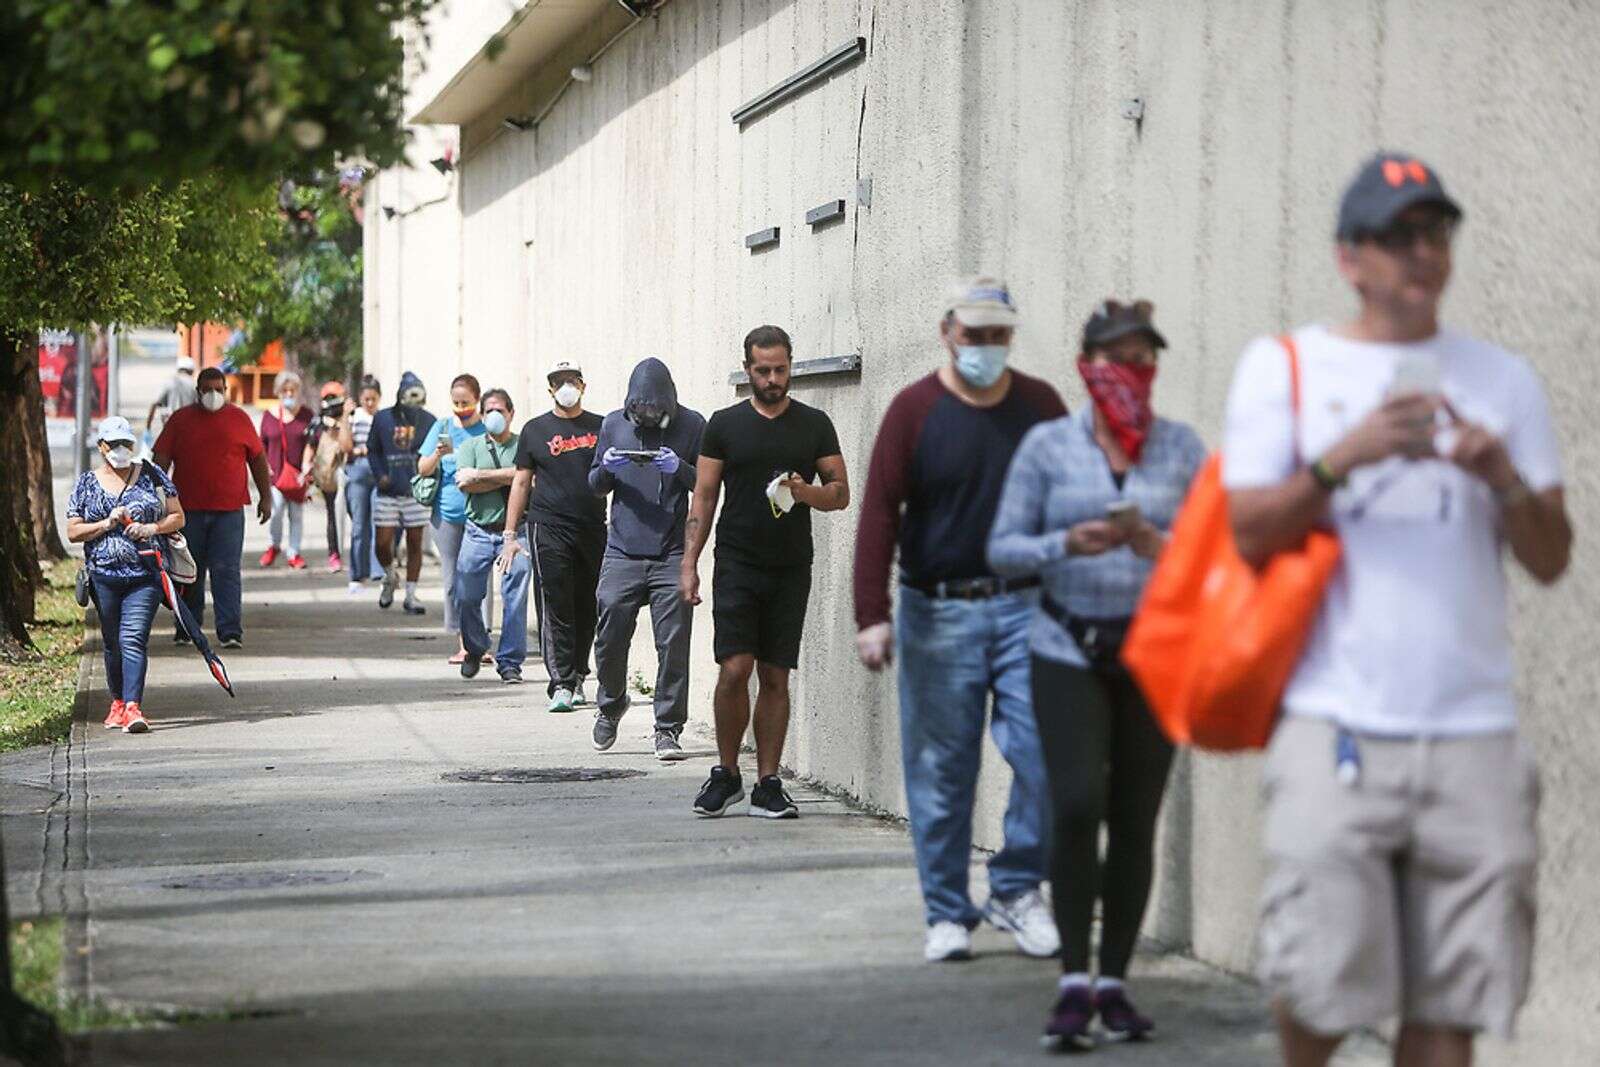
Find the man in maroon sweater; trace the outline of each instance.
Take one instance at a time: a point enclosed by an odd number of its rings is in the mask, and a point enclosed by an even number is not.
[[[970,932],[982,918],[1013,934],[1025,954],[1050,957],[1060,949],[1055,925],[1039,891],[1046,865],[1047,779],[1031,701],[1028,633],[1037,600],[1037,579],[1001,580],[986,565],[986,544],[1010,460],[1031,427],[1067,413],[1051,385],[1006,368],[1017,312],[1004,283],[982,275],[960,283],[951,294],[939,333],[949,361],[897,395],[885,416],[872,454],[856,547],[854,586],[859,655],[869,670],[881,670],[898,651],[905,789],[928,924],[924,956],[932,962],[970,957]],[[1004,845],[988,863],[990,897],[980,912],[968,893],[974,798],[985,720],[1014,776],[1004,823]],[[898,543],[900,588],[898,626],[892,625],[888,579]]]

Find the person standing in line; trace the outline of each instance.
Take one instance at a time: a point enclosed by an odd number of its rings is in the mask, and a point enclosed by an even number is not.
[[[489,614],[485,604],[492,572],[499,573],[503,606],[500,640],[493,661],[504,684],[521,684],[527,645],[527,596],[532,571],[526,542],[504,567],[499,564],[510,488],[515,479],[516,438],[510,427],[515,414],[510,396],[504,389],[491,389],[481,398],[484,434],[467,438],[456,452],[455,484],[465,497],[465,529],[455,572],[454,592],[460,614],[462,639],[466,653],[460,664],[462,677],[475,678],[490,649]]]
[[[1076,416],[1059,418],[1034,428],[1023,440],[1011,465],[988,544],[988,560],[997,573],[1014,578],[1044,578],[1044,590],[1031,627],[1033,709],[1048,769],[1053,827],[1050,876],[1064,971],[1043,1040],[1053,1048],[1092,1049],[1094,1020],[1112,1041],[1150,1037],[1154,1024],[1135,1008],[1124,987],[1153,881],[1156,825],[1173,751],[1120,658],[1122,642],[1169,530],[1207,451],[1192,427],[1154,416],[1150,393],[1165,340],[1153,325],[1151,303],[1107,300],[1089,317],[1082,333],[1078,366],[1092,403]],[[1097,901],[1101,916],[1097,977],[1090,975],[1090,941]]]
[[[715,726],[719,758],[693,803],[696,815],[717,817],[745,796],[738,757],[751,714],[748,679],[756,673],[760,689],[754,712],[758,780],[750,796],[750,816],[797,819],[799,810],[784,789],[778,771],[790,718],[789,673],[796,668],[810,590],[812,554],[811,511],[842,511],[849,503],[847,472],[835,428],[826,414],[789,397],[793,345],[785,330],[771,325],[754,328],[743,341],[744,363],[752,391],[751,399],[714,413],[703,435],[680,581],[682,597],[692,606],[701,602],[698,568],[724,482],[729,494],[718,524],[713,576],[714,653],[720,669],[715,692]]]
[[[454,452],[472,438],[483,436],[486,431],[480,415],[481,385],[475,376],[465,373],[453,378],[450,389],[452,415],[435,422],[422,442],[418,463],[418,474],[438,477],[439,487],[430,519],[439,556],[445,605],[444,632],[458,636],[458,648],[448,661],[451,665],[460,666],[467,656],[454,594],[457,565],[467,523],[466,497],[456,482],[457,461]]]
[[[418,470],[418,451],[436,420],[425,408],[426,390],[419,378],[409,371],[402,374],[395,405],[375,413],[367,441],[367,461],[376,489],[373,519],[376,532],[376,553],[384,575],[377,606],[386,610],[392,605],[399,580],[395,541],[400,531],[404,531],[406,554],[406,580],[403,607],[405,614],[422,615],[426,609],[416,600],[423,555],[423,528],[430,520],[429,512],[411,495],[411,480]]]
[[[318,416],[311,421],[302,465],[323,499],[326,514],[327,570],[333,574],[343,569],[338,517],[338,494],[341,468],[344,464],[344,455],[340,441],[344,424],[353,405],[349,400],[341,383],[330,381],[323,384],[319,394],[321,405]]]
[[[670,371],[662,361],[652,358],[640,362],[631,373],[624,407],[605,417],[588,481],[595,494],[612,496],[609,534],[597,590],[598,626],[594,653],[599,686],[593,734],[593,747],[603,752],[614,745],[620,721],[628,706],[628,654],[640,609],[649,603],[658,659],[654,696],[656,758],[666,762],[686,758],[679,738],[687,720],[692,607],[680,595],[679,586],[684,548],[684,529],[705,420],[698,412],[680,404]]]
[[[244,510],[251,503],[246,473],[253,477],[257,490],[257,518],[264,525],[272,515],[272,481],[264,446],[247,413],[226,401],[226,379],[220,368],[208,367],[199,374],[196,403],[172,412],[153,448],[153,464],[172,475],[179,497],[189,502],[183,533],[197,567],[196,581],[179,589],[198,626],[205,625],[205,592],[208,576],[216,618],[216,633],[223,648],[236,649],[243,646],[243,623],[241,565],[245,527]],[[181,644],[190,640],[178,623],[173,639]]]
[[[366,459],[371,428],[381,397],[381,387],[377,378],[367,375],[360,382],[357,405],[340,425],[340,443],[346,457],[346,508],[351,520],[350,549],[348,559],[349,595],[357,595],[364,581],[378,577],[382,569],[377,560],[374,544],[373,512],[376,488],[372,470]]]
[[[606,538],[604,502],[589,490],[588,475],[603,419],[581,407],[585,384],[581,368],[576,361],[559,360],[550,367],[546,380],[555,405],[552,411],[530,420],[521,430],[516,456],[518,472],[512,485],[503,534],[502,565],[509,568],[526,542],[532,551],[536,587],[535,606],[544,662],[549,678],[549,712],[569,713],[584,702],[583,683],[589,672],[589,657],[597,622],[596,591]],[[526,510],[528,533],[525,543],[517,536]]]
[[[107,686],[113,699],[104,726],[135,735],[151,729],[141,709],[147,668],[148,641],[155,613],[163,600],[158,564],[139,553],[157,545],[157,539],[182,529],[185,519],[176,488],[162,469],[135,460],[136,437],[126,419],[110,415],[99,424],[97,436],[102,465],[80,474],[67,504],[67,537],[73,543],[83,543],[94,602],[100,619]]]
[[[273,512],[269,529],[271,543],[258,562],[263,569],[272,566],[282,551],[285,517],[288,522],[288,566],[299,571],[308,566],[301,552],[304,522],[304,510],[309,481],[309,469],[305,461],[312,420],[311,410],[303,403],[303,385],[299,374],[286,370],[276,375],[273,391],[279,401],[278,412],[264,412],[259,431],[272,479]]]
[[[181,355],[177,358],[175,375],[148,410],[146,424],[148,439],[152,441],[158,438],[164,428],[166,421],[176,412],[195,403],[197,396],[195,360],[187,356]]]
[[[1463,213],[1431,168],[1407,154],[1382,153],[1363,165],[1343,195],[1336,230],[1338,270],[1360,300],[1357,316],[1337,326],[1303,326],[1291,335],[1299,354],[1299,417],[1293,414],[1288,360],[1281,342],[1263,337],[1240,358],[1227,408],[1222,467],[1238,549],[1256,565],[1299,543],[1314,526],[1332,525],[1344,550],[1284,699],[1264,768],[1266,874],[1258,965],[1277,1012],[1284,1062],[1291,1067],[1323,1067],[1347,1033],[1400,1016],[1393,1060],[1401,1067],[1467,1067],[1479,1031],[1509,1037],[1528,988],[1533,955],[1539,783],[1533,758],[1518,736],[1505,570],[1507,554],[1541,584],[1553,584],[1568,567],[1572,541],[1556,430],[1539,376],[1523,358],[1439,323],[1439,305],[1452,271],[1452,240]]]
[[[908,807],[925,905],[925,956],[930,962],[971,958],[971,930],[984,918],[1014,936],[1023,953],[1046,958],[1058,952],[1059,940],[1039,888],[1045,876],[1048,803],[1045,766],[1031,701],[1027,635],[1038,578],[997,578],[984,554],[1010,460],[1030,428],[1067,412],[1053,386],[1006,367],[1018,314],[1005,283],[984,275],[958,282],[946,302],[938,331],[947,362],[897,395],[885,415],[874,447],[856,543],[854,579],[858,653],[869,670],[883,670],[898,649],[902,750]],[[980,911],[969,896],[973,812],[986,717],[1000,753],[1013,770],[1002,847],[989,861],[989,899]],[[897,542],[900,550],[898,637],[890,617],[889,579]]]

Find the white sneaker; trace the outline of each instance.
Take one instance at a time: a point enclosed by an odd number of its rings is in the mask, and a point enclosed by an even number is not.
[[[1046,905],[1038,889],[1027,892],[1009,901],[1003,901],[991,896],[983,909],[985,919],[999,929],[1012,933],[1021,951],[1028,956],[1043,958],[1056,956],[1060,950],[1059,934],[1050,910]]]
[[[940,921],[928,927],[925,942],[925,959],[930,962],[941,962],[971,959],[971,934],[963,925],[949,921]]]
[[[358,581],[349,581],[347,588],[347,596],[356,596],[362,592],[362,583]]]
[[[550,699],[548,709],[549,713],[567,713],[574,711],[573,694],[571,690],[563,689],[557,689]]]

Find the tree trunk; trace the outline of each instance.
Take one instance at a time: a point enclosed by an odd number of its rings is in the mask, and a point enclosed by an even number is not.
[[[43,582],[34,546],[28,478],[0,477],[0,640],[8,639],[28,648],[32,643],[25,625],[35,619],[35,588]],[[28,419],[25,376],[38,373],[36,367],[25,365],[21,337],[0,329],[0,426],[20,427]],[[0,470],[12,472],[29,471],[27,450],[21,432],[0,432]]]
[[[40,379],[36,372],[25,371],[23,375],[23,401],[27,410],[22,425],[29,466],[31,520],[36,552],[40,561],[56,561],[65,559],[67,555],[57,523],[53,495],[53,473],[44,413],[44,401]],[[24,344],[21,362],[26,363],[27,348]]]

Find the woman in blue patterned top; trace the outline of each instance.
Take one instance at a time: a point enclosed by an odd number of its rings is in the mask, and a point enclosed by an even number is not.
[[[84,544],[85,559],[101,624],[107,685],[113,700],[104,726],[142,734],[150,729],[140,707],[146,678],[148,637],[162,595],[156,561],[139,553],[158,547],[160,538],[181,530],[185,521],[174,484],[160,468],[134,460],[135,436],[126,419],[115,415],[101,421],[97,436],[103,464],[80,475],[67,504],[68,540]]]
[[[1119,659],[1121,642],[1175,515],[1206,452],[1192,427],[1153,416],[1149,398],[1163,339],[1153,326],[1149,302],[1124,305],[1108,300],[1087,320],[1078,365],[1093,403],[1078,413],[1038,425],[1025,437],[1012,462],[987,549],[991,568],[1002,577],[1041,576],[1045,588],[1030,631],[1033,702],[1049,775],[1054,816],[1051,873],[1054,912],[1062,943],[1063,979],[1045,1039],[1055,1047],[1092,1048],[1090,1027],[1096,1016],[1114,1040],[1147,1037],[1154,1025],[1133,1007],[1123,987],[1152,882],[1154,829],[1173,752]],[[1103,903],[1098,978],[1090,982],[1090,928],[1097,898]],[[1102,824],[1108,831],[1103,862],[1099,843]]]

